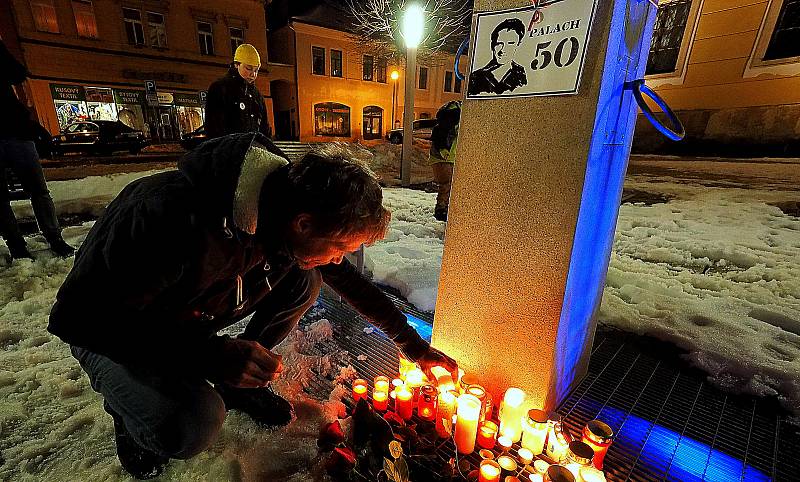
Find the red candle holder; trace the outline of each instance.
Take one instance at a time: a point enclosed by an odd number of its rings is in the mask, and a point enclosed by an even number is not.
[[[396,389],[395,410],[400,417],[405,420],[409,420],[413,413],[413,392],[408,389],[404,384]]]
[[[496,423],[489,420],[484,420],[479,426],[477,436],[477,442],[480,447],[488,449],[494,448],[496,444],[496,439],[498,430],[498,426]]]
[[[613,440],[614,433],[610,426],[599,420],[592,420],[586,424],[583,430],[581,441],[585,443],[594,450],[593,464],[597,469],[602,470],[604,458]]]
[[[360,399],[364,399],[367,397],[368,387],[368,382],[363,379],[355,379],[352,385],[352,394],[354,402],[358,402]]]
[[[436,414],[437,390],[431,385],[425,385],[420,389],[420,393],[418,401],[418,406],[417,411],[420,418],[427,421],[434,421]]]

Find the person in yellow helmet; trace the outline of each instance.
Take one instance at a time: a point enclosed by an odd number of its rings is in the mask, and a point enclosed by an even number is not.
[[[232,64],[226,75],[212,83],[208,91],[206,106],[205,130],[208,138],[215,138],[229,134],[255,131],[260,132],[266,136],[271,138],[271,131],[268,121],[265,103],[262,95],[257,88],[255,83],[261,63],[260,56],[257,50],[253,45],[245,43],[237,47]]]

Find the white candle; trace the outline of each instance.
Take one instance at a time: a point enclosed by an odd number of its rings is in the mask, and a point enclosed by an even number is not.
[[[458,397],[457,419],[454,438],[458,452],[462,454],[469,454],[474,451],[481,406],[480,401],[472,395],[465,394]]]
[[[435,366],[430,369],[435,379],[438,391],[441,393],[455,390],[455,384],[449,371],[441,366]]]
[[[440,393],[437,406],[436,425],[436,430],[439,436],[443,438],[447,438],[451,435],[445,426],[444,420],[452,421],[453,416],[455,412],[456,397],[453,391]],[[449,430],[453,430],[451,426]]]
[[[500,408],[499,414],[500,424],[500,433],[508,437],[514,442],[518,442],[522,434],[522,419],[525,414],[523,404],[525,400],[525,393],[519,388],[512,387],[507,390]]]
[[[528,449],[523,447],[518,450],[518,458],[521,464],[524,466],[531,464],[534,456],[532,452]]]
[[[578,480],[581,480],[585,482],[606,482],[606,479],[602,471],[597,469],[593,467],[581,467],[579,470],[579,476]]]

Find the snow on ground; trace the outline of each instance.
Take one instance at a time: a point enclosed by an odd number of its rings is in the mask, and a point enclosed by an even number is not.
[[[778,395],[796,413],[800,413],[800,238],[800,220],[766,203],[797,200],[797,190],[751,190],[680,184],[673,179],[639,178],[629,180],[626,187],[667,194],[671,201],[662,205],[622,205],[600,317],[602,321],[619,328],[668,340],[687,350],[692,361],[709,372],[713,382],[747,392]],[[37,259],[18,261],[0,271],[0,480],[126,480],[115,458],[112,423],[67,346],[46,332],[47,317],[56,292],[73,262],[50,256],[40,235],[28,239]],[[163,480],[317,480],[321,478],[315,443],[318,426],[341,410],[342,388],[333,391],[330,402],[322,404],[304,397],[302,389],[313,372],[353,375],[344,365],[345,353],[312,356],[308,347],[330,335],[330,325],[323,319],[303,333],[297,331],[280,348],[287,371],[278,389],[294,401],[299,418],[285,429],[270,431],[258,428],[248,417],[231,411],[218,441],[209,450],[187,462],[172,461]],[[435,303],[445,224],[433,220],[434,194],[400,189],[385,189],[385,201],[394,213],[387,239],[367,249],[367,267],[379,282],[394,286],[421,309],[431,310]],[[129,181],[146,173],[50,184],[60,213],[97,213]],[[66,240],[77,246],[84,239],[92,223],[65,229]],[[14,206],[23,215],[25,202]]]

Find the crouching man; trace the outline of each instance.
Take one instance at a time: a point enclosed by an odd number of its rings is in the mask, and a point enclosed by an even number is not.
[[[88,375],[93,388],[103,396],[105,409],[114,417],[117,451],[122,467],[138,479],[160,475],[170,458],[187,459],[206,449],[215,440],[229,408],[244,411],[262,426],[284,425],[292,420],[292,407],[268,386],[282,371],[280,356],[269,351],[294,330],[301,315],[316,301],[323,280],[393,340],[402,352],[426,371],[437,364],[456,372],[456,362],[424,341],[382,292],[359,274],[343,255],[384,237],[390,215],[382,204],[382,192],[372,172],[335,146],[306,155],[300,162],[292,163],[261,133],[228,135],[205,143],[180,161],[179,169],[139,179],[126,187],[99,218],[79,250],[73,268],[61,288],[50,316],[49,330],[66,342]],[[236,338],[216,335],[219,330],[253,314],[243,334]]]

